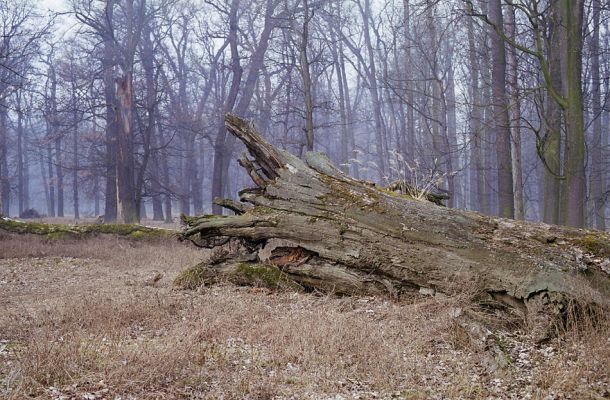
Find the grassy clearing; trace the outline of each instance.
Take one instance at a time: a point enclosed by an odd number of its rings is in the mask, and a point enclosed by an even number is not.
[[[34,398],[123,398],[154,399],[158,398],[255,399],[397,398],[410,399],[447,398],[598,398],[609,395],[610,329],[603,327],[577,329],[559,340],[537,347],[519,333],[497,332],[512,363],[505,371],[489,372],[483,365],[484,355],[470,345],[449,313],[453,307],[464,307],[464,298],[430,298],[398,303],[376,298],[336,298],[224,285],[192,291],[173,290],[172,281],[185,266],[197,264],[204,252],[173,242],[151,244],[107,237],[51,242],[38,236],[4,234],[0,240],[0,397],[9,399]]]

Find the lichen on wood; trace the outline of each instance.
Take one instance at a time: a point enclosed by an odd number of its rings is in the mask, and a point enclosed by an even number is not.
[[[45,236],[48,240],[76,239],[89,237],[102,234],[111,235],[138,240],[166,239],[170,239],[177,236],[177,232],[172,230],[133,224],[83,224],[79,225],[61,224],[57,224],[29,221],[25,222],[4,217],[0,217],[0,231],[16,234],[31,234]]]
[[[251,158],[242,155],[241,164],[257,174],[252,178],[256,188],[241,190],[239,199],[251,207],[238,207],[239,216],[187,218],[181,237],[222,252],[223,247],[241,243],[224,255],[222,261],[205,266],[209,275],[226,276],[226,271],[239,271],[238,265],[272,264],[293,281],[305,288],[343,294],[384,294],[395,297],[429,292],[450,295],[457,293],[465,287],[474,287],[481,295],[477,297],[499,310],[515,310],[543,336],[550,334],[551,325],[564,314],[573,300],[605,310],[610,309],[610,291],[605,284],[591,284],[610,280],[602,265],[608,260],[604,249],[610,238],[607,234],[496,218],[439,206],[430,202],[416,200],[347,176],[322,154],[308,153],[300,159],[267,143],[248,122],[228,113],[225,119],[227,129],[245,144]],[[241,274],[244,283],[248,281],[248,274]],[[586,256],[590,252],[596,253],[595,257]]]

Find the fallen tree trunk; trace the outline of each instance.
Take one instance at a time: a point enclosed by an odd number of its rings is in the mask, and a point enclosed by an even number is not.
[[[24,222],[0,216],[0,233],[5,232],[12,234],[30,234],[42,236],[52,240],[59,239],[75,239],[86,238],[98,235],[112,235],[125,238],[140,240],[165,240],[177,237],[178,232],[174,230],[133,224],[84,224],[78,225],[45,223],[39,222]]]
[[[245,144],[251,157],[241,156],[240,165],[246,169],[257,187],[240,191],[240,201],[253,205],[249,207],[226,200],[216,202],[235,211],[236,216],[205,216],[188,219],[182,237],[204,247],[216,248],[213,259],[191,271],[204,284],[224,280],[271,285],[283,282],[292,287],[330,291],[342,294],[387,294],[397,297],[410,293],[450,295],[471,287],[479,294],[477,300],[517,312],[543,332],[548,332],[552,322],[565,315],[571,305],[578,304],[580,309],[594,308],[606,312],[610,307],[610,236],[604,233],[489,217],[475,213],[445,208],[350,178],[333,165],[323,154],[309,152],[302,160],[265,142],[250,124],[233,115],[227,115],[225,119],[228,130]]]

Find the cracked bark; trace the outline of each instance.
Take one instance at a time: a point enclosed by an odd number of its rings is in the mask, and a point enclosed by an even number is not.
[[[610,278],[606,271],[610,263],[610,236],[604,233],[490,217],[475,213],[441,207],[429,202],[421,201],[351,178],[334,166],[326,156],[309,151],[302,160],[267,143],[249,123],[228,113],[225,119],[227,130],[246,145],[250,158],[242,157],[241,165],[247,168],[257,187],[240,191],[240,200],[253,206],[246,208],[227,202],[228,207],[239,212],[234,216],[205,216],[188,218],[181,237],[204,247],[215,248],[212,259],[198,266],[203,284],[227,280],[239,283],[274,285],[273,276],[298,288],[343,294],[385,294],[395,297],[421,293],[451,295],[470,287],[480,294],[474,299],[498,309],[512,310],[529,322],[539,337],[548,336],[553,326],[576,304],[583,310],[592,308],[606,312],[610,307]]]

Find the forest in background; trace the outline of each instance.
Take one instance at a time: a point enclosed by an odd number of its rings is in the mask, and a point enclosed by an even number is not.
[[[382,187],[401,180],[423,188],[437,187],[452,193],[447,206],[511,218],[606,229],[610,171],[608,140],[610,76],[608,4],[599,0],[504,1],[244,0],[66,0],[63,12],[46,12],[38,2],[21,0],[0,3],[0,213],[19,216],[32,207],[51,217],[104,215],[104,221],[134,222],[144,218],[169,221],[178,214],[220,213],[220,208],[210,201],[215,197],[236,197],[237,190],[250,185],[249,178],[237,165],[236,158],[244,149],[226,131],[223,118],[228,111],[253,121],[270,142],[299,156],[311,150],[324,152],[354,178],[372,180]]]

